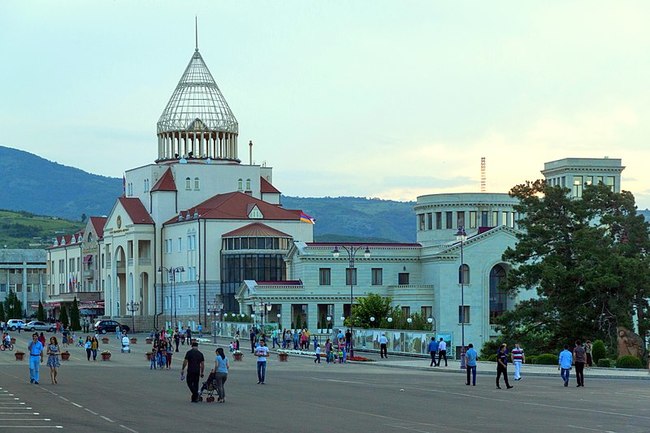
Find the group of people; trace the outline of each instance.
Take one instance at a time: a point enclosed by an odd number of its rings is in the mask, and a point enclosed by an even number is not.
[[[442,337],[437,342],[435,337],[431,337],[428,347],[428,351],[431,357],[431,361],[430,366],[434,366],[439,367],[444,358],[446,368],[448,366],[447,357],[447,350],[446,343]],[[436,357],[438,357],[437,362]]]
[[[181,371],[181,380],[185,380],[188,387],[191,393],[191,402],[198,402],[202,401],[202,397],[199,392],[199,385],[200,379],[204,377],[205,361],[204,355],[198,348],[198,342],[192,342],[190,350],[186,352]],[[211,371],[208,377],[208,382],[213,386],[217,393],[217,402],[221,403],[225,403],[225,390],[224,385],[227,379],[230,366],[229,361],[224,352],[223,348],[219,347],[215,351],[214,367]],[[259,373],[259,360],[258,362],[258,375]]]

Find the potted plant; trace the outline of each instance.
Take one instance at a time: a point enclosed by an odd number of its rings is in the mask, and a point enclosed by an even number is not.
[[[63,351],[65,352],[61,352],[61,359],[64,361],[68,361],[70,357],[70,352],[68,351]]]
[[[234,360],[237,361],[242,361],[243,357],[243,353],[241,351],[237,350],[236,349],[233,353]]]
[[[24,357],[25,353],[26,352],[18,351],[16,352],[15,353],[15,357],[17,361],[22,361]]]
[[[147,337],[145,341],[146,341],[146,344],[152,344],[153,342],[153,338],[151,337]]]
[[[108,344],[110,340],[109,341],[109,337],[104,336],[103,338],[102,336],[102,343],[104,344]]]
[[[133,344],[137,344],[137,338],[135,337],[131,337],[130,339],[130,343]]]
[[[288,361],[288,357],[289,355],[287,351],[279,350],[281,351],[278,351],[279,360],[282,362],[286,362]]]
[[[101,353],[102,359],[103,361],[107,361],[110,360],[111,356],[111,352],[107,350],[106,350],[102,352]]]

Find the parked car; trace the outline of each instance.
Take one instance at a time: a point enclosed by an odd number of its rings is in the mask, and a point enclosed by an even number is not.
[[[53,324],[40,321],[29,321],[24,327],[24,329],[26,329],[30,331],[37,331],[54,332],[55,328]]]
[[[119,322],[112,320],[99,320],[94,323],[94,328],[97,333],[104,334],[108,332],[116,332],[116,328],[119,326],[120,330],[124,331],[128,333],[131,329],[126,325],[120,324]]]
[[[18,329],[18,328],[22,329],[26,329],[25,326],[25,322],[21,319],[11,319],[7,321],[7,329],[14,331]]]

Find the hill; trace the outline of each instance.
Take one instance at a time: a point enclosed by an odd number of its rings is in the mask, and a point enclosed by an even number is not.
[[[74,221],[81,221],[82,216],[101,216],[109,213],[117,197],[122,194],[122,179],[99,176],[53,162],[27,152],[0,146],[0,174],[4,181],[0,194],[0,208],[28,213],[24,222],[18,222],[19,216],[8,216],[0,214],[0,223],[5,223],[5,218],[10,218],[9,224],[22,224],[28,227],[21,229],[14,225],[10,232],[17,236],[16,242],[8,241],[8,245],[18,243],[23,245],[25,240],[37,235],[30,226],[34,215],[48,215]],[[314,236],[317,241],[386,241],[413,242],[415,238],[415,217],[412,209],[414,203],[352,197],[305,198],[284,196],[282,202],[285,208],[300,209],[315,218]]]
[[[86,223],[69,221],[55,217],[34,215],[27,212],[16,212],[4,210],[0,210],[0,248],[43,248],[52,244],[52,239],[56,236],[62,234],[71,234],[83,228]]]

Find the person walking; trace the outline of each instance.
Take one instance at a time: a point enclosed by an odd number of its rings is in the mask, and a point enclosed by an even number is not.
[[[584,346],[586,354],[586,362],[588,367],[592,367],[593,363],[592,352],[592,344],[590,340],[587,340]]]
[[[47,354],[48,356],[47,365],[50,369],[51,384],[57,384],[57,378],[58,370],[57,370],[60,366],[60,361],[59,357],[60,353],[60,350],[57,339],[54,335],[50,339],[49,344],[47,348]]]
[[[39,375],[40,365],[43,361],[43,356],[44,348],[42,344],[38,339],[38,333],[34,333],[32,336],[32,341],[29,343],[28,348],[30,355],[29,365],[30,377],[30,383],[35,384],[39,384]]]
[[[384,333],[382,333],[379,338],[378,341],[380,345],[380,354],[381,358],[387,358],[387,346],[388,340]]]
[[[431,341],[429,342],[428,349],[429,352],[431,357],[431,361],[430,366],[438,366],[437,361],[436,363],[436,358],[438,350],[438,343],[435,339],[435,337],[431,337]]]
[[[504,379],[507,389],[513,388],[513,386],[509,385],[507,370],[508,356],[507,346],[504,342],[500,347],[497,353],[497,365],[496,388],[501,390],[500,383],[499,384],[501,375],[503,375]]]
[[[315,356],[314,363],[316,363],[320,364],[321,362],[321,350],[320,345],[317,344],[315,348]]]
[[[575,346],[573,350],[573,359],[576,370],[577,387],[584,387],[584,369],[586,362],[586,350],[582,345],[580,340],[575,341]]]
[[[473,347],[473,343],[468,345],[468,349],[465,354],[466,362],[466,374],[467,376],[466,381],[466,385],[470,386],[470,375],[472,380],[472,386],[476,386],[477,363],[477,359],[478,355],[476,351]]]
[[[98,340],[96,336],[93,336],[91,339],[91,349],[93,361],[96,361],[99,344]]]
[[[204,355],[199,351],[197,342],[193,342],[191,345],[191,349],[185,355],[181,372],[181,378],[184,378],[186,369],[187,369],[186,382],[191,394],[191,402],[197,402],[201,401],[199,394],[199,378],[204,376]]]
[[[92,352],[92,341],[90,336],[87,336],[84,344],[84,348],[86,352],[87,357],[87,361],[90,361],[91,356]]]
[[[268,347],[266,347],[264,340],[260,340],[259,344],[255,351],[255,356],[257,356],[257,366],[258,384],[265,384],[265,376],[267,363],[267,359],[269,352]]]
[[[251,348],[251,353],[255,354],[256,342],[256,335],[254,327],[251,327],[250,334],[249,332],[249,337]]]
[[[445,363],[445,367],[447,367],[446,345],[446,343],[442,337],[439,340],[438,351],[439,355],[438,362],[438,366],[440,366],[442,360],[444,357]]]
[[[524,352],[519,343],[515,343],[515,347],[511,351],[511,359],[514,366],[514,380],[517,381],[521,380],[521,367],[524,362],[525,364],[525,356]]]
[[[570,372],[573,360],[572,353],[568,350],[569,346],[564,344],[564,350],[560,352],[558,359],[558,368],[561,372],[561,376],[564,382],[564,386],[568,387]]]
[[[223,348],[220,347],[216,349],[215,368],[214,366],[215,376],[215,383],[218,397],[217,402],[221,403],[225,403],[225,392],[224,385],[227,379],[229,367],[229,362],[225,355]]]

